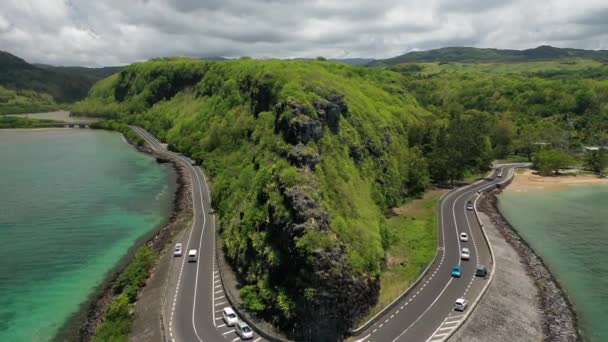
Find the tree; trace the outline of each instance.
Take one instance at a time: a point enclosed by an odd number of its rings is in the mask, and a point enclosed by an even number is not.
[[[597,173],[600,177],[604,176],[605,169],[608,168],[608,152],[605,150],[600,148],[599,150],[591,151],[587,151],[586,158],[585,162],[586,166],[590,168],[594,173]]]
[[[547,176],[555,174],[558,174],[560,169],[564,168],[572,164],[574,161],[573,157],[566,153],[560,150],[556,149],[548,148],[550,149],[543,149],[537,153],[534,159],[534,165],[539,171],[541,175]]]
[[[513,146],[514,134],[514,130],[512,121],[505,119],[499,119],[494,128],[492,134],[493,149],[495,154],[495,157],[500,158],[504,158],[512,152]]]

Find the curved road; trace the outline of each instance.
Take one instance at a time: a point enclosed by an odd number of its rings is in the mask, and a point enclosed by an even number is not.
[[[499,165],[489,177],[448,193],[440,203],[438,238],[438,254],[426,275],[402,298],[359,336],[364,336],[357,341],[419,341],[436,342],[445,340],[465,317],[463,313],[452,311],[456,299],[462,297],[473,303],[481,294],[489,279],[474,276],[476,264],[484,264],[493,273],[490,251],[473,211],[465,209],[467,202],[475,200],[477,193],[506,182],[511,178],[513,171],[519,164]],[[210,196],[205,177],[199,167],[193,166],[188,158],[170,151],[153,136],[142,128],[131,126],[133,130],[146,140],[149,146],[161,154],[184,162],[191,174],[194,217],[191,229],[177,240],[184,245],[184,255],[191,249],[198,249],[198,263],[188,263],[185,258],[173,258],[171,268],[170,277],[165,300],[163,322],[168,341],[186,341],[203,342],[240,340],[233,329],[224,325],[220,310],[228,305],[215,263],[215,217],[211,215]],[[462,266],[462,276],[458,278],[451,277],[451,268],[457,264]],[[460,261],[460,250],[465,247],[470,249],[470,261]],[[461,242],[458,235],[465,231],[469,237],[468,242]],[[262,339],[256,334],[252,340],[258,342]],[[495,177],[500,171],[504,177]]]
[[[464,187],[449,192],[440,203],[438,238],[438,255],[425,276],[394,306],[380,317],[374,324],[358,336],[364,336],[357,341],[417,341],[438,342],[447,339],[465,317],[465,313],[454,311],[453,307],[455,300],[462,297],[468,300],[470,306],[480,295],[489,278],[474,277],[476,264],[484,264],[491,273],[493,268],[489,247],[486,242],[473,210],[466,210],[467,201],[475,202],[478,191],[484,191],[509,180],[517,164],[499,165],[489,177]],[[451,268],[456,265],[461,265],[462,276],[458,278],[451,277]],[[470,260],[460,260],[460,250],[465,247],[470,249]],[[466,243],[460,241],[459,236],[461,232],[467,233],[469,239]],[[498,172],[502,172],[502,177],[497,177]]]
[[[130,126],[134,131],[143,138],[152,149],[162,155],[182,162],[190,173],[192,182],[193,220],[191,228],[179,237],[176,242],[181,242],[183,246],[184,256],[175,258],[171,262],[168,283],[163,311],[163,326],[166,338],[170,341],[204,342],[223,341],[236,341],[240,339],[231,327],[226,326],[221,317],[221,310],[228,305],[219,275],[216,269],[215,248],[215,219],[211,209],[209,189],[204,175],[198,166],[193,166],[191,160],[179,154],[167,150],[166,146],[144,129],[136,126]],[[187,254],[190,249],[196,249],[198,253],[198,259],[196,263],[187,263]],[[253,341],[260,342],[262,338],[254,334]]]

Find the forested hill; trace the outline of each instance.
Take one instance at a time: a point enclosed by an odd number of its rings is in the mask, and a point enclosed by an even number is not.
[[[215,62],[176,58],[154,60],[129,66],[119,73],[101,81],[93,87],[88,98],[72,107],[75,112],[105,116],[144,126],[169,143],[171,147],[199,161],[211,179],[213,205],[218,213],[226,253],[243,284],[241,294],[249,310],[283,327],[286,331],[309,335],[293,337],[306,340],[327,340],[329,336],[343,334],[376,303],[380,284],[379,276],[386,263],[384,252],[397,241],[387,231],[385,213],[392,207],[421,194],[432,180],[441,182],[462,177],[466,173],[486,169],[492,157],[490,135],[492,118],[476,112],[464,113],[454,121],[446,114],[433,114],[421,107],[406,90],[405,77],[395,72],[324,61],[259,61],[246,59]],[[460,161],[451,164],[447,158],[457,155]]]
[[[565,48],[557,48],[549,46],[540,46],[536,48],[523,50],[505,50],[484,48],[462,47],[447,47],[433,50],[412,52],[399,56],[382,60],[376,60],[370,63],[371,66],[392,65],[411,62],[451,62],[474,63],[484,63],[493,62],[497,63],[508,62],[523,62],[580,58],[608,62],[608,50],[588,50]]]
[[[120,68],[113,67],[103,68],[65,67],[57,67],[45,65],[37,65],[31,64],[22,59],[7,52],[0,51],[0,86],[10,89],[20,91],[28,90],[51,95],[56,102],[72,102],[85,98],[89,89],[95,82],[120,70]]]

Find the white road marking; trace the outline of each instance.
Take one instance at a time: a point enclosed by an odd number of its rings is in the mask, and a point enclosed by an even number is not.
[[[237,337],[233,339],[232,342],[237,342],[235,341],[240,340],[240,337]]]
[[[223,333],[224,336],[229,334],[235,332],[234,328],[233,330],[229,330],[229,331]]]
[[[222,301],[222,302],[217,303],[213,306],[217,306],[215,307],[220,306],[221,306],[227,303],[226,301]]]
[[[258,337],[257,339],[252,342],[259,342],[261,339],[261,337]]]
[[[181,275],[182,275],[186,259],[187,258],[183,258],[181,266],[177,284],[176,285],[176,289],[174,297],[174,303],[176,302],[180,287],[181,281]],[[195,206],[193,200],[193,222],[190,231],[188,239],[186,245],[190,246],[191,237],[193,232],[196,225],[196,213]],[[175,312],[175,304],[172,309],[169,324],[169,328],[172,340],[173,340],[172,331],[173,320]],[[137,128],[133,129],[140,134],[152,148],[154,148],[154,143],[147,140],[144,136],[148,135]],[[194,198],[194,186],[191,192]]]
[[[220,324],[222,325],[218,325],[217,328],[220,328],[226,326],[226,324]]]

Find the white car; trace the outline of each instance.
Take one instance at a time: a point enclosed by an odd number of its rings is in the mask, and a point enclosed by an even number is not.
[[[454,310],[459,311],[464,311],[468,305],[468,301],[463,298],[458,298],[455,303],[454,306]]]
[[[196,262],[197,260],[197,250],[195,249],[190,249],[188,253],[188,262]]]
[[[466,242],[468,241],[468,237],[467,233],[463,232],[460,235],[460,241],[462,242]]]
[[[474,208],[474,207],[473,203],[469,202],[468,202],[466,207],[468,211],[469,210],[473,210]]]
[[[174,252],[174,256],[177,257],[181,257],[183,253],[182,243],[177,243],[175,246]]]
[[[222,317],[227,326],[233,326],[239,322],[239,318],[231,307],[225,307],[222,311]]]
[[[468,248],[463,248],[461,252],[461,259],[464,260],[469,260],[470,258],[470,252]]]
[[[251,339],[253,338],[253,332],[251,328],[247,325],[247,323],[240,321],[236,326],[236,330],[235,328],[236,334],[244,340]]]
[[[501,178],[503,173],[502,170],[499,170],[498,174],[497,175],[498,178]]]

